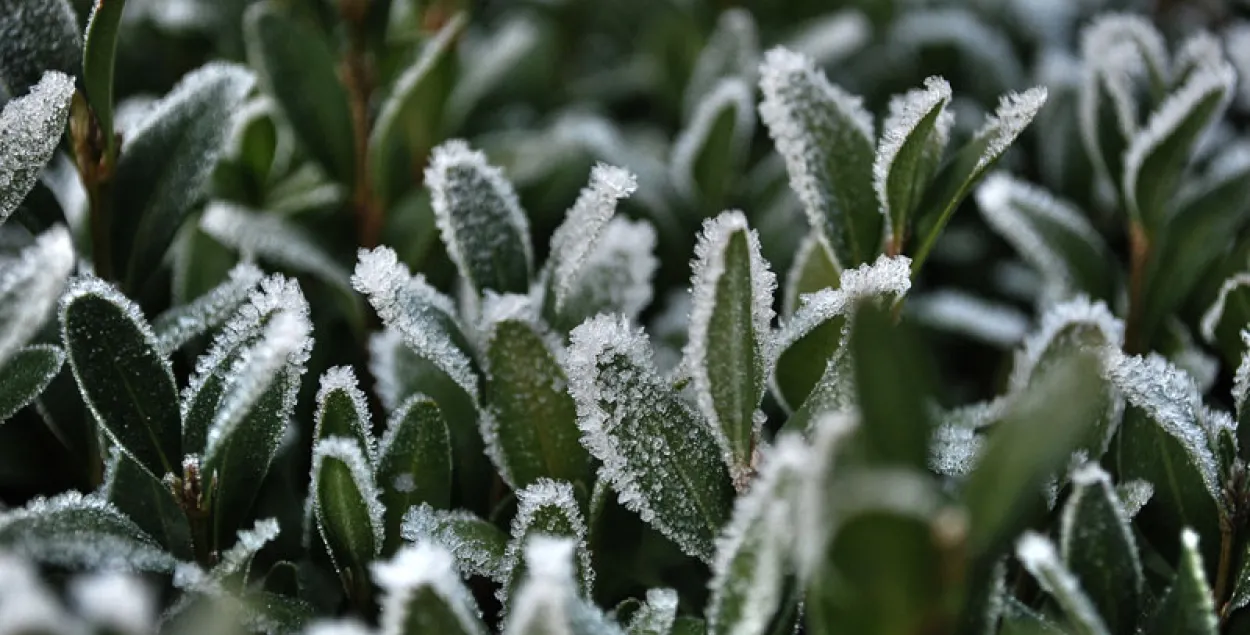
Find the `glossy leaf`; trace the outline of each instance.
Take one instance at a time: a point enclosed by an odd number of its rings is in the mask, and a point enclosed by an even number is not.
[[[102,490],[104,497],[145,532],[154,538],[172,555],[180,559],[189,560],[193,558],[190,527],[186,515],[173,495],[170,485],[157,478],[125,454],[117,452],[112,458],[107,469]]]
[[[950,85],[940,77],[926,78],[924,89],[914,89],[891,99],[889,115],[883,124],[882,136],[877,146],[873,168],[873,184],[881,211],[885,217],[887,233],[896,245],[902,245],[908,230],[909,221],[941,159],[949,138],[954,116],[946,110],[951,100]]]
[[[449,550],[455,559],[457,569],[465,576],[479,575],[500,583],[505,579],[504,557],[509,538],[506,534],[494,525],[468,512],[437,510],[426,504],[411,507],[403,516],[402,535],[405,540],[411,543],[430,541],[440,544]]]
[[[453,487],[453,458],[450,435],[444,416],[436,403],[425,395],[414,395],[404,401],[391,417],[378,449],[377,483],[381,491],[381,500],[384,506],[385,552],[391,552],[399,544],[402,523],[409,509],[417,505],[427,504],[442,509],[450,507]]]
[[[0,365],[0,424],[6,421],[24,407],[34,401],[47,387],[59,372],[65,360],[65,352],[54,345],[38,344],[19,349]]]
[[[1061,522],[1060,548],[1064,564],[1085,591],[1110,633],[1134,633],[1141,608],[1140,604],[1144,587],[1144,575],[1129,517],[1111,485],[1110,477],[1093,463],[1083,467],[1072,476],[1073,488],[1064,507]]]
[[[815,293],[827,288],[837,288],[840,284],[840,275],[842,270],[826,245],[815,232],[811,232],[802,241],[790,269],[786,274],[783,302],[783,317],[788,318],[801,306],[803,296]]]
[[[737,77],[722,80],[699,102],[688,123],[674,142],[671,161],[674,182],[679,190],[702,211],[709,212],[720,208],[736,184],[755,127],[754,108],[754,97],[751,86]]]
[[[367,596],[367,567],[380,553],[383,541],[383,511],[370,467],[362,451],[353,439],[341,437],[328,437],[314,445],[310,495],[319,533],[348,593],[353,597]]]
[[[322,376],[316,399],[317,407],[314,417],[313,443],[331,437],[347,438],[355,442],[371,466],[376,464],[377,445],[372,433],[372,424],[365,395],[360,388],[354,372],[350,367],[338,366],[327,370]]]
[[[87,97],[104,137],[105,149],[111,155],[115,150],[116,138],[114,134],[114,79],[116,51],[122,16],[127,0],[95,0],[87,23],[82,61],[83,79]]]

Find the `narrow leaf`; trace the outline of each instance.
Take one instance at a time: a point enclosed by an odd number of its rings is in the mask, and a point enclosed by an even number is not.
[[[1159,635],[1171,633],[1183,633],[1187,635],[1214,635],[1219,632],[1219,623],[1212,597],[1212,592],[1204,572],[1203,558],[1199,546],[1199,534],[1186,528],[1181,535],[1180,557],[1172,583],[1145,632],[1151,635]]]
[[[591,556],[587,542],[587,528],[570,484],[543,478],[517,492],[517,512],[511,523],[511,538],[504,554],[502,566],[504,578],[497,595],[503,603],[505,614],[514,607],[516,589],[523,579],[529,562],[522,557],[526,546],[534,536],[560,537],[573,540],[578,593],[581,597],[590,597],[593,588],[595,573],[591,566]]]
[[[38,83],[47,71],[56,71],[72,77],[77,75],[82,59],[82,37],[73,6],[68,0],[8,0],[0,17],[0,87],[15,96],[22,94]]]
[[[500,584],[505,578],[504,556],[509,537],[494,525],[468,512],[437,510],[426,504],[411,507],[404,515],[401,534],[406,541],[416,543],[431,541],[441,545],[450,551],[455,561],[456,567],[463,576],[480,575]]]
[[[697,105],[686,127],[682,129],[674,143],[670,161],[674,183],[682,194],[699,209],[706,211],[719,209],[736,185],[755,128],[754,95],[751,85],[742,79],[734,77],[720,81]]]
[[[364,392],[359,387],[354,371],[345,365],[328,369],[322,376],[316,399],[317,408],[314,417],[313,443],[331,437],[347,438],[355,442],[371,466],[376,464],[377,447],[372,432],[372,423]]]
[[[223,324],[244,303],[263,277],[263,273],[252,264],[242,263],[230,270],[227,279],[207,293],[186,304],[173,307],[153,319],[153,329],[157,337],[160,350],[167,355],[187,344],[194,339]]]
[[[782,48],[774,48],[767,53],[760,69],[760,87],[764,95],[758,111],[787,166],[791,185],[805,209],[810,225],[821,232],[841,262],[852,266],[871,261],[881,250],[883,225],[872,189],[872,167],[874,152],[873,117],[863,109],[860,99],[831,84],[809,58]]]
[[[698,407],[709,425],[733,480],[741,488],[749,480],[755,451],[759,441],[758,410],[764,391],[772,353],[771,321],[775,278],[760,253],[759,239],[741,212],[731,211],[705,222],[695,250],[696,259],[692,266],[692,303],[689,337],[684,351],[684,368],[690,373]]]
[[[1056,601],[1071,626],[1081,635],[1110,635],[1109,631],[1098,612],[1098,608],[1084,592],[1079,581],[1061,562],[1053,544],[1046,538],[1030,531],[1025,533],[1017,543],[1016,554],[1021,563],[1038,582],[1042,589]]]
[[[74,89],[73,78],[57,72],[48,72],[32,87],[30,94],[20,95],[6,103],[0,113],[0,130],[4,130],[4,138],[0,142],[0,225],[18,208],[37,182],[38,176],[55,152],[65,130]],[[7,15],[0,19],[0,48],[26,35],[20,29],[12,39],[8,30],[13,19]],[[57,11],[64,1],[24,0],[23,4],[41,5]],[[6,65],[0,63],[0,74]],[[38,9],[34,13],[41,13],[46,10]],[[0,57],[6,54],[0,49]]]
[[[377,480],[385,510],[385,552],[392,552],[399,543],[402,523],[408,511],[416,505],[430,505],[436,508],[444,509],[450,506],[452,493],[453,458],[450,434],[444,417],[436,402],[423,395],[414,395],[403,402],[389,420],[378,450]]]
[[[143,571],[166,572],[173,569],[176,560],[112,505],[101,499],[71,491],[49,499],[35,498],[24,507],[0,513],[0,546],[9,552],[39,562],[75,569],[117,569]]]
[[[391,560],[373,563],[371,568],[374,579],[383,591],[380,632],[383,635],[486,635],[488,631],[482,622],[472,594],[459,579],[453,566],[453,556],[439,545],[424,544],[401,549]]]
[[[106,152],[111,156],[115,150],[116,138],[114,134],[114,77],[116,50],[123,11],[127,0],[95,0],[86,27],[82,64],[84,86],[88,101],[95,115],[104,138]]]
[[[731,8],[721,12],[713,30],[694,63],[683,97],[683,109],[688,120],[698,116],[692,114],[706,99],[707,95],[715,90],[723,78],[737,78],[753,84],[758,69],[760,53],[756,23],[750,11],[739,8]]]
[[[463,140],[451,140],[435,148],[424,178],[432,196],[432,204],[443,241],[451,258],[472,288],[480,294],[487,290],[522,293],[528,290],[533,260],[528,221],[511,184],[497,167],[491,166],[482,152],[472,149]]]
[[[354,184],[356,155],[353,137],[352,118],[347,91],[336,75],[337,62],[324,36],[287,15],[276,3],[264,2],[250,7],[244,18],[244,30],[250,66],[259,71],[266,89],[273,97],[302,144],[327,173],[341,184]]]
[[[598,247],[605,237],[606,230],[615,213],[619,201],[631,195],[637,188],[636,176],[624,169],[600,163],[591,170],[589,185],[580,194],[551,238],[551,250],[547,265],[550,269],[549,292],[555,313],[561,313],[576,289],[576,283],[584,274]]]
[[[1060,547],[1064,563],[1086,592],[1111,633],[1130,633],[1134,631],[1140,612],[1140,601],[1143,593],[1144,577],[1129,517],[1111,485],[1109,476],[1095,464],[1088,464],[1072,475],[1073,490],[1065,504],[1061,519]]]
[[[182,455],[177,391],[169,361],[160,351],[156,337],[137,306],[112,286],[96,278],[80,278],[73,281],[60,302],[60,322],[69,362],[83,398],[98,424],[122,450],[155,476],[178,471]]]
[[[40,344],[19,349],[0,366],[0,425],[39,396],[59,372],[65,360],[65,352],[56,346]]]
[[[582,443],[603,464],[598,475],[612,484],[624,506],[638,513],[643,520],[661,531],[689,555],[709,560],[714,553],[713,540],[729,515],[732,487],[715,441],[707,425],[654,370],[649,343],[622,318],[603,315],[587,321],[573,331],[565,368],[578,412],[578,424],[583,433]]]
[[[366,568],[380,553],[383,541],[383,511],[370,467],[363,453],[354,440],[342,437],[330,437],[320,440],[314,447],[310,490],[317,527],[346,591],[354,597],[367,592]]]
[[[635,221],[616,216],[608,222],[595,246],[595,250],[587,256],[574,282],[562,312],[554,316],[552,326],[566,332],[587,319],[601,313],[619,313],[635,320],[652,301],[652,278],[660,266],[656,253],[658,237],[654,227],[646,220]]]
[[[1225,355],[1225,359],[1236,358],[1236,353],[1229,355],[1230,351],[1241,351],[1240,333],[1250,324],[1250,271],[1226,278],[1221,285],[1215,300],[1202,316],[1200,324],[1201,333],[1204,340],[1217,346]]]
[[[951,100],[951,86],[941,77],[928,77],[923,89],[914,89],[891,100],[873,164],[873,183],[880,209],[886,220],[887,234],[896,245],[902,245],[906,236],[911,214],[920,201],[947,145],[954,116],[946,110]]]

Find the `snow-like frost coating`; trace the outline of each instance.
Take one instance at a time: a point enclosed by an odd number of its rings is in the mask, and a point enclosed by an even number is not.
[[[575,497],[572,485],[568,483],[540,477],[533,483],[517,492],[517,512],[511,523],[511,538],[505,551],[502,566],[504,580],[497,594],[501,602],[507,601],[506,594],[513,586],[513,577],[519,570],[525,548],[534,533],[533,525],[540,513],[557,513],[573,528],[573,536],[566,536],[574,542],[574,552],[581,577],[577,580],[581,595],[589,597],[593,588],[594,576],[587,537],[588,532]],[[512,608],[505,605],[505,610]]]
[[[333,393],[343,393],[350,401],[355,414],[353,432],[364,444],[362,448],[370,464],[375,464],[378,454],[375,440],[372,433],[372,421],[365,394],[359,387],[359,382],[351,366],[337,366],[329,369],[322,375],[318,392],[315,400],[317,407],[314,417],[314,439],[321,439],[323,422],[326,413],[327,401]]]
[[[186,344],[193,338],[206,332],[224,322],[247,298],[263,277],[263,272],[253,264],[245,262],[237,265],[231,269],[226,280],[202,296],[187,304],[174,308],[154,320],[153,328],[157,335],[159,348],[166,355]]]
[[[475,539],[472,533],[456,531],[459,526],[488,522],[465,510],[438,510],[425,503],[412,507],[405,513],[401,526],[401,536],[408,542],[432,541],[441,545],[452,554],[457,568],[463,576],[481,575],[501,584],[508,574],[503,565],[502,554],[497,552],[485,541]]]
[[[22,251],[16,260],[0,264],[0,366],[36,333],[46,320],[58,299],[75,262],[74,249],[69,231],[63,225],[57,225],[39,235],[33,244]]]
[[[696,201],[698,196],[694,173],[697,152],[703,148],[721,113],[727,108],[731,108],[734,116],[734,124],[732,140],[732,152],[739,152],[749,143],[755,129],[754,92],[751,84],[738,77],[729,77],[719,81],[696,105],[688,123],[681,131],[673,145],[670,160],[674,185],[685,195]]]
[[[425,543],[414,546],[402,547],[390,560],[376,562],[371,565],[372,577],[382,591],[380,635],[401,635],[406,632],[413,608],[410,604],[418,591],[427,590],[437,596],[455,618],[463,632],[476,635],[486,635],[472,596],[459,578],[454,568],[452,555],[444,548],[436,544]]]
[[[331,436],[317,442],[313,449],[313,463],[311,473],[309,496],[313,502],[313,510],[318,528],[324,539],[326,530],[320,506],[319,476],[326,460],[335,460],[347,467],[352,480],[366,507],[373,536],[375,553],[381,549],[384,540],[383,505],[380,500],[380,491],[376,485],[371,466],[356,440],[343,437]]]
[[[200,229],[223,244],[238,250],[245,259],[257,257],[300,271],[305,271],[331,284],[345,289],[350,287],[348,272],[311,238],[302,230],[275,214],[254,212],[232,203],[214,202],[208,206],[200,220]]]
[[[913,89],[902,95],[893,97],[889,104],[889,112],[883,124],[873,166],[873,183],[881,213],[888,219],[892,217],[891,202],[888,195],[888,183],[891,171],[899,153],[920,122],[936,109],[940,110],[929,138],[924,140],[926,152],[933,148],[940,154],[947,144],[955,115],[945,109],[951,100],[951,87],[944,78],[933,76],[925,80],[923,89]],[[892,226],[887,222],[887,228]]]
[[[115,571],[105,571],[73,579],[69,586],[69,594],[79,614],[93,625],[114,632],[129,635],[143,635],[153,631],[157,605],[157,599],[151,588],[135,576]]]
[[[5,133],[0,140],[0,225],[4,222],[19,206],[36,182],[40,172],[52,157],[60,141],[68,119],[71,99],[74,92],[74,80],[61,72],[51,71],[44,74],[39,83],[32,87],[30,93],[12,100],[5,104],[0,115],[0,129]]]
[[[1043,590],[1056,600],[1068,618],[1082,626],[1084,631],[1092,634],[1107,635],[1109,631],[1102,621],[1096,608],[1081,589],[1078,580],[1062,564],[1054,546],[1048,539],[1030,530],[1025,532],[1017,542],[1016,556],[1024,567],[1037,581]]]
[[[1226,279],[1222,284],[1216,299],[1203,315],[1200,322],[1200,332],[1204,340],[1209,343],[1216,343],[1216,330],[1223,317],[1229,294],[1242,289],[1250,290],[1250,270],[1232,276]]]
[[[589,185],[581,191],[577,199],[567,213],[564,221],[552,235],[549,262],[557,312],[562,309],[584,267],[595,251],[609,222],[615,214],[618,202],[632,194],[637,188],[637,179],[632,173],[623,168],[600,163],[592,168]]]

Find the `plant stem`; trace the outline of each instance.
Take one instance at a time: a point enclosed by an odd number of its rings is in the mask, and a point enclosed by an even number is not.
[[[1232,565],[1232,557],[1234,538],[1234,530],[1232,521],[1222,513],[1220,519],[1221,546],[1216,580],[1213,592],[1215,606],[1221,607],[1221,614],[1227,594],[1228,583]]]
[[[114,280],[113,261],[111,250],[112,198],[111,182],[117,155],[108,150],[109,144],[105,143],[104,131],[100,129],[98,121],[81,92],[76,92],[72,101],[71,134],[78,170],[88,198],[91,229],[93,267],[97,276],[107,280]]]
[[[372,91],[369,60],[366,48],[366,34],[368,1],[347,0],[341,3],[341,12],[349,27],[349,46],[343,65],[344,82],[349,94],[355,145],[355,170],[353,202],[359,245],[368,248],[376,246],[380,239],[383,219],[382,212],[372,188],[368,151],[371,123],[369,117],[369,102]]]
[[[1138,221],[1132,221],[1129,227],[1130,257],[1130,274],[1129,307],[1126,325],[1124,349],[1129,353],[1140,353],[1145,347],[1145,342],[1141,341],[1144,336],[1142,318],[1145,268],[1150,256],[1150,242],[1144,227]]]

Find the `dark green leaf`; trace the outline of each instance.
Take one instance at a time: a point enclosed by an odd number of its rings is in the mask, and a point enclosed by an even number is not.
[[[0,88],[7,89],[10,95],[21,96],[40,80],[46,71],[57,71],[72,76],[77,76],[82,60],[82,39],[74,9],[67,0],[5,0],[0,15]]]
[[[442,509],[450,507],[453,485],[452,447],[447,425],[440,409],[435,401],[423,395],[415,395],[404,401],[391,417],[378,451],[377,478],[385,511],[385,553],[393,552],[398,545],[401,535],[401,524],[410,508],[423,503]]]
[[[33,345],[19,350],[0,366],[0,424],[4,423],[21,409],[35,400],[59,372],[65,359],[64,351],[56,346],[48,345]]]
[[[1019,539],[1016,554],[1021,563],[1037,581],[1040,587],[1055,600],[1071,627],[1080,635],[1109,635],[1111,632],[1098,612],[1098,608],[1085,593],[1079,580],[1063,564],[1050,540],[1029,530]]]
[[[314,448],[311,492],[312,505],[319,532],[348,594],[354,598],[368,597],[367,567],[380,553],[383,541],[383,511],[370,467],[363,453],[354,440],[342,437],[331,437],[319,441]]]
[[[505,579],[504,559],[509,537],[495,525],[468,512],[437,510],[425,503],[411,508],[403,515],[402,538],[411,543],[429,540],[440,544],[450,550],[462,574],[483,576],[499,583]]]
[[[841,269],[818,233],[812,231],[803,240],[786,277],[783,304],[783,315],[788,317],[796,312],[800,306],[803,296],[828,288],[839,288]]]
[[[697,105],[690,120],[674,142],[672,174],[676,185],[693,205],[706,216],[721,209],[729,194],[736,187],[749,143],[754,132],[754,95],[751,87],[740,78],[734,77],[721,80]]]
[[[1130,520],[1110,483],[1110,477],[1095,464],[1089,464],[1072,475],[1073,489],[1063,509],[1060,545],[1063,561],[1084,590],[1111,633],[1129,635],[1134,633],[1140,613],[1144,579]]]
[[[185,514],[171,492],[171,485],[156,478],[125,454],[116,452],[107,471],[103,491],[107,500],[145,532],[154,538],[174,557],[190,561],[193,557],[190,528]]]
[[[167,572],[174,568],[176,560],[112,505],[99,498],[70,491],[51,499],[37,498],[22,508],[0,513],[0,547],[11,553],[49,564],[76,569],[120,568],[147,571]]]
[[[479,611],[469,590],[457,576],[452,555],[441,546],[423,544],[413,547],[404,547],[392,560],[372,565],[373,577],[384,592],[381,625],[384,632],[410,635],[487,635],[487,630],[479,616]]]
[[[68,358],[81,393],[97,422],[119,446],[145,469],[158,478],[169,472],[179,473],[182,456],[178,394],[169,362],[161,353],[155,336],[138,307],[109,284],[93,277],[74,280],[60,303],[60,321]]]
[[[354,371],[348,365],[329,368],[322,376],[316,399],[317,407],[314,418],[313,444],[332,436],[350,439],[357,444],[370,466],[376,465],[376,442],[372,433],[372,423],[364,393],[360,389]]]
[[[114,79],[115,57],[121,19],[127,0],[95,0],[86,28],[82,63],[83,81],[87,97],[98,122],[100,131],[103,135],[107,156],[114,156],[116,140],[114,133]]]
[[[896,247],[903,245],[908,231],[911,214],[919,203],[940,160],[947,144],[954,116],[945,110],[951,99],[950,85],[939,76],[926,79],[924,89],[914,89],[891,100],[889,115],[883,125],[884,131],[877,148],[873,171],[874,186],[881,209],[887,220],[889,234]]]
[[[932,363],[914,335],[910,331],[894,325],[889,308],[865,304],[856,310],[849,345],[862,422],[863,438],[868,460],[876,463],[903,465],[923,470],[927,465],[933,422],[929,412],[929,402],[934,392],[935,384]]]
[[[526,574],[529,556],[523,559],[523,552],[534,536],[569,538],[574,542],[575,569],[579,596],[590,597],[595,577],[587,542],[587,528],[570,483],[541,478],[517,492],[517,512],[511,523],[511,537],[503,558],[504,580],[501,585],[500,597],[504,602],[505,612],[515,609],[516,591]]]
[[[1242,334],[1250,325],[1250,270],[1225,280],[1215,301],[1204,314],[1201,323],[1201,327],[1204,339],[1216,346],[1227,364],[1231,366],[1242,359],[1246,346],[1243,342]]]
[[[1172,583],[1145,632],[1149,635],[1214,635],[1219,632],[1219,624],[1212,598],[1212,592],[1204,572],[1203,558],[1199,549],[1199,535],[1187,528],[1181,535],[1180,557]],[[1217,534],[1207,534],[1214,539]]]

